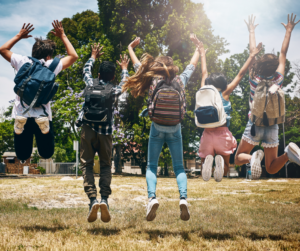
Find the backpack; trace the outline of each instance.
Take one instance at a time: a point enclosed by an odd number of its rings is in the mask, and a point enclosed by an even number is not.
[[[179,76],[177,76],[171,81],[162,79],[158,77],[154,77],[150,86],[148,100],[147,104],[148,108],[148,113],[151,120],[157,124],[171,126],[179,124],[183,120],[186,110],[186,106],[184,86]]]
[[[227,116],[225,112],[221,96],[218,90],[212,85],[205,85],[204,87],[200,88],[196,95],[195,116],[195,122],[196,126],[203,128],[214,128],[219,127],[225,124],[227,120]]]
[[[25,102],[29,107],[22,113],[23,115],[29,111],[32,108],[41,106],[44,110],[45,114],[48,116],[43,105],[48,103],[53,97],[56,93],[58,89],[58,84],[54,82],[56,77],[54,71],[59,63],[60,59],[56,57],[48,68],[43,66],[43,64],[38,60],[31,57],[27,57],[32,60],[32,63],[28,62],[23,65],[17,73],[14,80],[15,84],[14,91],[20,98],[21,105],[25,108],[23,102]]]
[[[280,87],[273,95],[269,91],[270,87],[273,85],[272,81],[266,79],[262,79],[260,83],[257,85],[254,96],[252,104],[250,104],[251,114],[250,118],[253,123],[257,126],[271,126],[277,124],[281,124],[285,122],[285,96],[284,92]]]
[[[105,84],[100,84],[99,78],[93,79],[93,86],[86,86],[84,93],[85,98],[84,113],[83,120],[89,122],[96,123],[103,126],[111,125],[112,120],[113,116],[114,90],[113,91],[114,85],[110,83]]]

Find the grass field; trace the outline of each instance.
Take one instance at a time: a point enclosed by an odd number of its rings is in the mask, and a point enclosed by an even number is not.
[[[175,178],[158,178],[157,196],[160,203],[156,219],[152,222],[146,222],[145,217],[145,206],[147,202],[147,189],[145,177],[114,176],[112,182],[113,193],[109,200],[110,210],[112,217],[111,223],[102,223],[99,219],[94,223],[88,223],[86,219],[88,211],[88,200],[83,190],[82,180],[61,180],[62,177],[19,179],[0,179],[0,250],[178,250],[300,250],[300,179],[247,181],[243,179],[225,179],[218,184],[212,179],[207,183],[200,179],[188,179],[188,190],[191,218],[187,223],[180,220],[179,197]]]

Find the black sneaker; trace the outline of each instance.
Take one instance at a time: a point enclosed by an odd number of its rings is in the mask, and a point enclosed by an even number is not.
[[[110,221],[111,219],[111,217],[109,211],[109,207],[108,203],[106,199],[101,199],[100,206],[101,216],[101,220],[106,223]]]
[[[100,206],[99,202],[95,199],[90,205],[89,212],[87,219],[88,222],[93,222],[97,220],[97,214],[100,207]]]

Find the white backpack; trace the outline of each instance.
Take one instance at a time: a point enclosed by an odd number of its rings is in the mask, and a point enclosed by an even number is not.
[[[197,127],[206,128],[214,128],[219,127],[225,124],[227,116],[225,112],[221,96],[218,90],[212,85],[206,85],[201,88],[196,94],[195,117],[195,123]]]

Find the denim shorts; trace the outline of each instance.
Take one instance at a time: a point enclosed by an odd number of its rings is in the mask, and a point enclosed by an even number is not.
[[[256,135],[254,136],[251,135],[251,128],[253,124],[250,119],[247,124],[243,135],[242,138],[244,140],[250,144],[255,145],[259,145],[260,142],[262,142],[261,146],[267,148],[271,148],[276,147],[279,145],[278,132],[279,128],[277,124],[272,126],[264,127],[255,126],[255,129]]]

